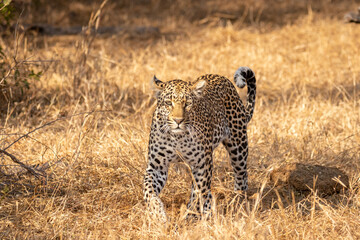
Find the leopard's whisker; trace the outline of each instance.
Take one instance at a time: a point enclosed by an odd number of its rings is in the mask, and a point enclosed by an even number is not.
[[[194,138],[193,132],[190,125],[186,125],[186,129],[187,129],[190,135],[191,139],[195,139]]]
[[[160,129],[161,134],[162,133],[166,133],[169,127],[168,124],[164,124]]]

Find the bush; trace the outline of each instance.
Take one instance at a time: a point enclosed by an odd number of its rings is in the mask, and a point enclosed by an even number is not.
[[[12,39],[5,35],[0,36],[0,107],[0,112],[11,101],[21,101],[25,95],[25,91],[31,87],[31,81],[39,80],[42,73],[41,71],[36,72],[31,68],[31,64],[28,64],[26,60],[19,60],[20,49],[18,45],[22,43],[23,36],[14,31],[11,35],[15,35],[15,44],[11,44]],[[10,29],[10,26],[14,19],[15,13],[15,8],[11,2],[11,0],[5,0],[0,3],[0,21],[1,27]],[[15,45],[15,49],[10,47]]]

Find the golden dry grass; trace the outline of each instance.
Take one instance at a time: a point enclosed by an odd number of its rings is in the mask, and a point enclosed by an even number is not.
[[[248,24],[234,23],[223,27],[194,24],[181,18],[176,21],[170,16],[163,24],[155,21],[161,28],[161,36],[148,36],[141,39],[130,35],[96,37],[84,62],[87,39],[80,36],[29,36],[20,41],[18,57],[54,61],[49,63],[43,61],[34,68],[47,69],[39,82],[33,83],[25,101],[8,105],[8,111],[1,116],[0,148],[4,148],[21,135],[54,119],[62,118],[53,124],[40,129],[7,150],[29,165],[49,162],[53,165],[47,172],[49,176],[46,182],[25,174],[18,178],[3,176],[20,170],[8,157],[1,156],[0,238],[17,239],[103,239],[341,239],[360,239],[360,173],[360,133],[360,91],[360,35],[359,26],[350,24],[309,11],[293,24],[268,26],[261,23]],[[191,80],[205,73],[218,73],[231,78],[238,66],[251,66],[257,77],[257,96],[255,113],[248,130],[250,144],[249,165],[249,199],[239,203],[233,191],[232,171],[223,147],[216,150],[214,178],[212,189],[216,200],[214,216],[209,220],[190,222],[184,219],[185,205],[190,194],[190,178],[186,166],[176,165],[171,169],[169,179],[161,195],[170,219],[166,226],[148,222],[142,200],[142,182],[146,163],[147,145],[152,113],[155,104],[149,82],[153,74],[164,80],[176,78]],[[297,162],[339,167],[350,176],[350,186],[345,192],[325,197],[315,194],[306,195],[273,189],[268,177],[271,170],[288,162]],[[135,23],[150,24],[150,19],[139,19]],[[80,77],[80,82],[74,90],[74,76]],[[13,46],[7,45],[6,52],[13,53]]]

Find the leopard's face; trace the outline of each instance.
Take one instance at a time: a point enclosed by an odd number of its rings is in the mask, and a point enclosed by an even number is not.
[[[158,102],[158,107],[164,110],[160,111],[165,115],[163,116],[166,120],[166,123],[172,133],[179,134],[183,133],[187,128],[189,113],[191,111],[193,100],[193,98],[190,93],[187,89],[171,88],[172,92],[166,95],[167,91],[164,91],[165,93],[163,97],[159,103]]]
[[[155,116],[157,120],[160,125],[159,128],[162,133],[169,132],[176,134],[182,134],[189,130],[190,118],[194,106],[194,102],[201,97],[202,91],[206,84],[205,81],[192,84],[181,80],[174,80],[167,82],[162,82],[154,77],[154,83],[157,89],[157,108],[155,112]]]

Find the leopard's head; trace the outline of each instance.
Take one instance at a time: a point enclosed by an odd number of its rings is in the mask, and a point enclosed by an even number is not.
[[[153,85],[155,89],[157,97],[157,101],[156,118],[161,120],[160,126],[160,131],[165,132],[170,132],[176,134],[181,134],[185,132],[188,128],[189,122],[189,116],[194,110],[194,106],[196,102],[202,97],[206,84],[206,80],[199,80],[195,82],[191,83],[181,80],[173,80],[166,82],[161,81],[154,76],[152,80]]]

